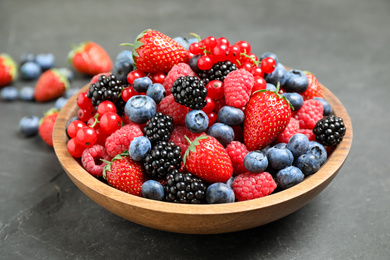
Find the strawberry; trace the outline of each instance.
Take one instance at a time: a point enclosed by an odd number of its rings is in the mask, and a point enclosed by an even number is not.
[[[2,53],[0,55],[0,87],[3,87],[9,84],[13,81],[14,81],[17,76],[17,66],[15,62],[8,54]]]
[[[111,161],[111,162],[103,160],[107,164],[103,171],[103,178],[112,186],[120,190],[133,195],[138,196],[142,196],[141,189],[142,184],[146,181],[146,179],[143,172],[142,163],[135,161],[131,159],[127,150],[122,153],[115,156]]]
[[[148,29],[138,35],[134,44],[122,44],[122,46],[133,46],[133,57],[135,65],[141,71],[149,73],[161,72],[166,73],[170,71],[173,66],[182,63],[188,63],[189,52],[181,45],[169,37],[155,30]]]
[[[68,62],[73,66],[75,70],[81,73],[91,76],[101,73],[110,72],[113,67],[113,63],[110,57],[103,47],[94,42],[84,42],[76,46],[69,52],[68,57]]]
[[[65,92],[68,87],[69,89],[69,83],[67,78],[57,69],[51,69],[44,72],[39,78],[35,86],[34,93],[34,97],[36,101],[40,102],[44,102],[52,100],[62,96]]]
[[[206,135],[201,135],[191,142],[185,135],[185,137],[190,144],[185,153],[183,158],[184,168],[188,171],[205,181],[210,183],[219,182],[225,182],[230,179],[233,173],[233,166],[231,160],[224,147],[214,137]]]
[[[285,129],[289,122],[291,117],[291,111],[290,104],[284,96],[282,96],[278,93],[279,89],[279,83],[276,90],[277,91],[261,90],[254,93],[248,103],[244,112],[245,113],[244,128],[244,142],[249,151],[260,150],[272,142]]]
[[[53,143],[52,136],[54,125],[57,118],[59,112],[57,108],[51,108],[45,113],[43,119],[42,117],[39,123],[39,129],[38,127],[39,134],[43,141],[47,143],[49,146],[53,147]]]
[[[321,86],[316,77],[311,73],[306,71],[305,73],[308,79],[308,83],[309,82],[307,90],[302,93],[301,94],[305,101],[313,98],[316,97],[323,97],[322,90]]]

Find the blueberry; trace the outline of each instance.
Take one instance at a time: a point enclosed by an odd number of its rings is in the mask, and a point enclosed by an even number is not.
[[[65,91],[64,96],[64,97],[68,99],[75,95],[79,90],[80,89],[74,88],[69,88]]]
[[[309,144],[308,149],[306,153],[310,153],[313,154],[319,159],[320,165],[323,165],[325,162],[327,158],[327,152],[324,146],[321,144],[315,141],[310,141]]]
[[[173,39],[173,40],[180,44],[182,46],[187,50],[189,49],[189,44],[187,40],[185,38],[181,37],[176,37],[174,38]]]
[[[284,168],[288,166],[291,166],[294,160],[294,157],[290,150],[286,149],[283,149],[272,147],[267,151],[266,155],[268,159],[269,166],[275,170],[279,170]]]
[[[286,97],[286,99],[290,102],[294,109],[294,111],[295,111],[299,110],[302,106],[304,101],[302,96],[298,93],[294,92],[288,92],[281,94]]]
[[[124,51],[119,52],[117,56],[116,57],[116,61],[126,61],[132,64],[134,63],[133,60],[133,56],[132,51],[126,50],[122,50]]]
[[[36,116],[24,116],[19,122],[18,130],[25,136],[27,137],[31,137],[37,135],[39,126],[39,118]]]
[[[229,179],[226,183],[226,185],[228,185],[231,189],[232,187],[232,185],[234,180],[234,176],[233,176],[230,178]]]
[[[51,53],[40,53],[42,54],[37,54],[35,58],[35,62],[41,67],[42,71],[47,70],[54,67],[55,65],[55,56]]]
[[[131,121],[135,123],[142,124],[146,123],[147,121],[155,115],[156,111],[156,105],[155,101],[151,98],[147,96],[143,95],[137,95],[132,97],[126,102],[125,109],[125,114],[129,119]]]
[[[18,97],[18,91],[16,87],[11,86],[7,86],[1,89],[1,96],[4,101],[15,101]]]
[[[34,99],[34,88],[30,86],[23,86],[19,91],[19,97],[21,100],[28,101],[33,101]]]
[[[67,78],[69,82],[73,81],[74,77],[73,71],[69,69],[64,67],[65,68],[60,68],[58,69],[63,76]]]
[[[260,60],[261,62],[264,58],[269,57],[273,58],[277,64],[279,63],[279,59],[277,55],[274,53],[270,52],[266,52],[264,53],[260,56]]]
[[[116,76],[117,79],[124,83],[127,83],[127,76],[134,68],[133,63],[129,63],[131,62],[124,60],[120,60],[115,62],[112,72],[112,74]]]
[[[309,140],[307,136],[303,134],[299,133],[297,133],[290,138],[288,143],[286,147],[288,149],[291,151],[295,158],[299,158],[298,157],[306,152],[309,146]]]
[[[283,87],[287,92],[293,92],[302,93],[307,90],[308,86],[308,79],[306,75],[303,71],[295,69],[291,69],[293,70],[290,70],[290,76],[286,81]]]
[[[298,158],[295,163],[296,167],[297,167],[307,176],[314,173],[318,171],[320,167],[320,161],[315,155],[311,153],[306,153],[308,154],[303,154],[299,157]]]
[[[141,192],[144,198],[145,198],[162,201],[164,199],[165,195],[164,188],[158,181],[154,180],[148,180],[142,184],[141,188]]]
[[[265,81],[272,84],[276,86],[278,82],[279,82],[281,86],[285,86],[284,85],[289,76],[289,73],[281,63],[278,63],[275,69],[272,73],[268,74],[267,73],[264,77]]]
[[[225,147],[234,140],[234,130],[229,126],[225,124],[221,123],[215,123],[210,127],[208,131],[208,135],[212,136],[215,138]]]
[[[331,105],[324,99],[320,97],[314,97],[313,100],[318,100],[322,103],[323,107],[323,114],[324,116],[328,116],[332,114],[333,111]]]
[[[192,43],[196,43],[200,41],[198,39],[194,37],[195,38],[191,38],[187,39],[188,44],[191,45]]]
[[[186,114],[185,119],[185,124],[186,126],[191,132],[196,133],[200,133],[206,131],[207,127],[208,127],[209,121],[207,114],[201,110],[192,110]]]
[[[279,143],[277,145],[276,143],[273,147],[275,148],[282,149],[287,149],[287,143]]]
[[[134,90],[140,93],[145,92],[147,91],[148,87],[152,85],[153,84],[152,80],[148,77],[145,76],[145,77],[138,78],[134,80],[133,85]]]
[[[274,84],[270,83],[266,83],[266,90],[275,91],[276,91],[276,86]]]
[[[141,136],[134,138],[131,142],[129,148],[129,153],[131,158],[136,161],[142,161],[145,157],[147,153],[151,150],[151,143],[149,139],[148,138],[143,136]]]
[[[42,72],[41,68],[37,63],[28,61],[29,62],[24,63],[20,68],[21,74],[22,79],[27,80],[31,80],[36,79],[40,76]]]
[[[162,99],[164,99],[166,95],[166,91],[163,85],[159,83],[155,83],[151,85],[146,92],[146,95],[150,97],[158,104],[160,103]]]
[[[68,100],[67,98],[63,97],[59,97],[56,101],[54,106],[60,110],[66,103]]]
[[[35,54],[31,53],[26,53],[22,54],[19,60],[20,65],[21,67],[24,63],[29,62],[35,62]]]
[[[258,151],[250,151],[244,158],[244,165],[247,170],[254,173],[259,173],[264,171],[268,166],[268,160],[266,156],[262,152]]]
[[[227,203],[231,203],[235,201],[235,196],[233,191],[231,187],[224,183],[220,183],[218,182],[210,185],[206,190],[206,195],[205,193],[207,203],[212,204]]]
[[[291,187],[302,182],[305,176],[300,169],[294,166],[290,166],[280,170],[276,175],[276,182],[278,186],[282,189],[286,189]]]
[[[234,107],[228,106],[223,106],[218,112],[218,118],[219,122],[232,126],[236,126],[242,124],[244,121],[245,115],[244,117],[244,112],[240,109]]]

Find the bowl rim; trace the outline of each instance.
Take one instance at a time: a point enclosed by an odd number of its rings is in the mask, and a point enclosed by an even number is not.
[[[68,101],[60,111],[53,130],[53,146],[58,159],[64,169],[73,182],[73,178],[95,192],[123,204],[127,204],[133,207],[162,213],[188,215],[207,215],[239,213],[258,210],[264,208],[271,207],[286,202],[291,199],[303,196],[307,193],[314,190],[323,183],[330,180],[335,177],[347,158],[352,145],[353,133],[351,120],[345,108],[337,97],[324,86],[320,84],[323,91],[324,99],[330,103],[336,116],[342,117],[347,130],[342,142],[335,147],[325,163],[318,172],[307,177],[300,183],[292,187],[264,197],[250,200],[231,203],[219,204],[204,204],[196,205],[172,203],[147,199],[123,192],[101,181],[87,172],[80,164],[80,163],[69,154],[66,147],[66,143],[68,139],[65,130],[68,119],[75,115],[77,110],[77,98],[80,93],[88,89],[89,83],[83,87],[73,96]]]

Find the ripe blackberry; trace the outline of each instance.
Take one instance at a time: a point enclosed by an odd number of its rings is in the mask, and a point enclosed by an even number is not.
[[[149,177],[153,179],[164,178],[175,169],[180,169],[182,160],[180,147],[176,145],[172,142],[161,141],[152,147],[151,151],[147,153],[144,160],[144,164],[146,173]]]
[[[222,61],[224,62],[219,62],[214,64],[210,70],[205,70],[198,73],[198,75],[204,82],[206,86],[209,81],[215,80],[219,80],[223,82],[224,82],[225,77],[231,72],[238,69],[235,64],[234,64],[229,61]]]
[[[207,89],[204,84],[203,81],[194,76],[183,76],[176,79],[171,88],[171,92],[173,95],[176,102],[192,109],[199,110],[206,106],[207,102],[206,99],[207,93]]]
[[[158,112],[150,119],[149,119],[144,128],[144,133],[145,131],[146,137],[151,141],[152,145],[157,143],[159,141],[169,141],[172,132],[174,128],[173,121],[172,117],[171,117],[160,112]]]
[[[182,173],[175,169],[172,173],[167,176],[167,182],[164,186],[166,197],[165,195],[165,200],[169,202],[181,203],[194,204],[200,204],[204,200],[205,196],[206,187],[202,180],[190,173]]]
[[[336,145],[341,142],[345,134],[346,130],[344,123],[342,118],[332,115],[325,117],[317,122],[313,130],[314,133],[318,142],[326,146],[331,146]]]
[[[119,98],[121,93],[124,86],[122,84],[115,76],[115,75],[112,74],[107,76],[103,75],[99,76],[98,81],[90,85],[89,89],[87,93],[87,97],[91,99],[92,104],[95,106],[99,105],[102,101],[108,100],[113,102],[114,104]]]

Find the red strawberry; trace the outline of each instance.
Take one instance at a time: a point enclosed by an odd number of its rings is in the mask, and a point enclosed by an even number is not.
[[[105,49],[96,43],[92,42],[84,42],[72,49],[68,55],[68,59],[69,63],[73,66],[75,70],[81,73],[91,76],[101,73],[109,72],[113,69],[113,64],[111,59]]]
[[[103,171],[103,178],[112,186],[120,190],[130,194],[138,196],[142,196],[141,189],[142,184],[146,181],[146,179],[143,173],[142,163],[132,160],[129,155],[128,151],[127,151],[114,157],[111,162],[103,161],[107,163]]]
[[[0,87],[2,87],[6,86],[12,82],[13,81],[14,81],[17,76],[17,66],[15,62],[8,54],[2,53],[0,55]]]
[[[233,168],[231,160],[224,147],[214,137],[206,135],[201,135],[192,142],[189,139],[187,140],[190,144],[184,155],[183,160],[184,165],[185,169],[203,180],[210,183],[219,182],[225,182],[230,179],[233,173]]]
[[[302,93],[301,94],[305,101],[313,98],[316,97],[323,97],[322,90],[320,85],[317,79],[314,75],[309,72],[306,72],[306,75],[308,79],[308,83],[309,82],[307,90]]]
[[[54,108],[51,108],[45,113],[43,118],[40,120],[39,127],[38,131],[40,136],[44,142],[46,142],[49,146],[53,147],[53,143],[52,136],[54,125],[59,113],[58,109]]]
[[[188,51],[178,43],[169,37],[155,30],[148,29],[138,35],[134,44],[121,44],[127,46],[131,46],[134,48],[133,55],[135,66],[141,71],[150,73],[161,72],[166,73],[170,71],[173,66],[182,63],[188,63]]]
[[[285,129],[289,122],[291,117],[291,111],[290,104],[285,97],[278,94],[279,86],[278,86],[276,91],[262,90],[254,93],[248,103],[244,112],[245,113],[244,128],[244,142],[249,151],[260,150],[269,144]]]
[[[34,95],[35,100],[39,102],[44,102],[52,100],[62,96],[65,92],[68,87],[69,87],[69,83],[66,77],[57,69],[51,69],[44,72],[39,78],[35,86]]]

